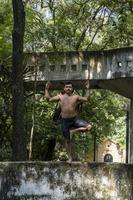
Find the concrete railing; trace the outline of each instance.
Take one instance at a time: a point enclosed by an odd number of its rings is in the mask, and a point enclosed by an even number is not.
[[[5,163],[0,163],[0,200],[132,200],[133,196],[133,164],[102,163],[81,163],[75,162],[70,165],[64,162],[7,162]]]

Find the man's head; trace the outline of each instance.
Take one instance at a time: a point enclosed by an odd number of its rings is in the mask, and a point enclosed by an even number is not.
[[[74,90],[74,88],[72,82],[66,82],[64,86],[64,92],[67,94],[72,94]]]

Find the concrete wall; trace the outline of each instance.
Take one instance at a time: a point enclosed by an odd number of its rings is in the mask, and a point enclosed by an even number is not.
[[[0,200],[133,200],[133,165],[108,163],[74,163],[73,162],[71,166],[64,162],[16,162],[12,163],[0,163]]]

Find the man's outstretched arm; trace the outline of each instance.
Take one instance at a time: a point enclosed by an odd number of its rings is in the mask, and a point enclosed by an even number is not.
[[[45,96],[47,100],[51,102],[58,101],[60,100],[59,95],[51,97],[49,93],[49,91],[51,84],[50,82],[47,82],[45,86]]]
[[[90,98],[90,82],[88,79],[85,83],[86,91],[86,95],[84,96],[78,96],[78,100],[82,102],[87,102]]]

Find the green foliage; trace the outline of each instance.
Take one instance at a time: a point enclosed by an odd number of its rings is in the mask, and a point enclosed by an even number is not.
[[[0,145],[1,143],[0,150],[0,160],[10,160],[11,158],[12,149],[11,148],[12,140],[12,136],[11,132],[12,128],[12,121],[11,117],[12,109],[11,95],[11,91],[10,84],[11,84],[10,77],[10,68],[7,64],[7,66],[4,66],[9,62],[5,62],[4,65],[0,65]]]
[[[32,45],[36,45],[36,49],[41,51],[45,50],[83,50],[113,48],[132,45],[133,37],[132,33],[133,31],[132,20],[133,16],[132,13],[133,5],[132,1],[126,1],[122,2],[117,0],[112,2],[108,0],[90,1],[79,0],[77,1],[43,1],[42,0],[43,4],[42,8],[39,1],[33,1],[33,7],[29,4],[27,11],[27,21],[31,21],[31,23],[27,23],[27,28],[26,37],[33,38]],[[28,14],[30,9],[30,15]],[[30,31],[27,30],[30,29]]]
[[[8,59],[7,58],[11,53],[11,44],[12,32],[11,34],[12,26],[12,15],[11,4],[9,0],[4,0],[4,2],[2,1],[0,1],[0,6],[1,4],[0,9],[0,61],[1,63],[4,59]]]
[[[25,114],[26,118],[25,122],[26,122],[25,126],[27,134],[27,150],[29,150],[28,146],[30,138],[31,129],[33,124],[32,118],[33,110],[33,104],[35,103],[35,125],[33,139],[33,159],[38,160],[44,159],[47,151],[48,143],[50,139],[56,138],[57,142],[58,140],[60,141],[62,136],[61,133],[59,126],[53,133],[52,124],[53,124],[52,120],[55,106],[53,103],[52,105],[47,102],[44,98],[44,95],[38,94],[36,94],[36,98],[35,102],[33,96],[26,98],[26,103]]]
[[[114,94],[113,93],[106,90],[102,90],[100,91],[93,91],[93,93],[91,99],[91,108],[89,111],[89,106],[88,106],[84,109],[91,113],[93,113],[91,120],[93,122],[94,126],[94,130],[96,131],[98,139],[100,139],[100,138],[114,135],[118,134],[115,127],[120,124],[119,123],[117,120],[117,119],[123,118],[125,115],[124,104],[125,106],[126,100],[118,95]],[[121,131],[121,127],[119,131]]]

